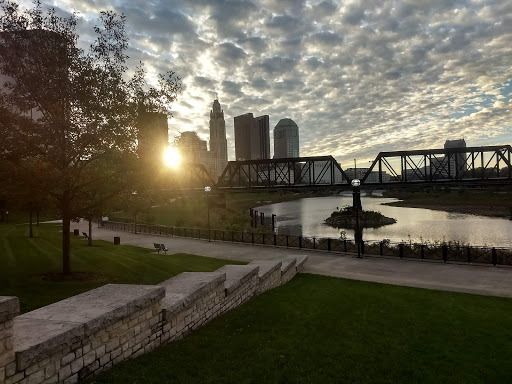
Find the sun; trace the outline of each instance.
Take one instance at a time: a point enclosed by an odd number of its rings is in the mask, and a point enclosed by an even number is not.
[[[163,160],[165,165],[170,168],[174,169],[178,169],[179,168],[182,161],[182,159],[178,149],[174,147],[168,146],[164,151],[163,156]]]

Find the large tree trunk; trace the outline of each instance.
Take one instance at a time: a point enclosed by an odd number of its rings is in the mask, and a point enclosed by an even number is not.
[[[71,274],[70,246],[70,215],[66,206],[63,210],[63,215],[62,238],[62,245],[63,267],[63,274]]]
[[[88,245],[91,246],[92,246],[92,220],[93,219],[89,218],[88,223],[89,227],[88,236]]]
[[[30,203],[29,208],[29,226],[30,238],[33,238],[33,208],[32,203]]]

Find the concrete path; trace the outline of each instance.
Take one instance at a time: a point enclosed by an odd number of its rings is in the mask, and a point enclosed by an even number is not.
[[[352,255],[335,254],[319,251],[304,250],[258,245],[223,242],[218,241],[214,242],[184,238],[137,234],[126,232],[103,229],[93,225],[93,239],[112,241],[114,236],[119,236],[122,244],[154,249],[153,243],[164,243],[169,249],[168,254],[183,253],[233,260],[246,261],[283,258],[299,254],[308,254],[308,260],[302,272],[359,280],[406,286],[497,296],[512,297],[512,268],[461,264],[447,264],[435,262],[405,260],[374,257],[357,258]],[[78,224],[72,223],[71,229],[80,228],[80,233],[88,231],[87,222],[82,222]]]

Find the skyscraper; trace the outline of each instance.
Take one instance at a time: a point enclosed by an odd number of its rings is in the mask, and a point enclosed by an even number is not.
[[[274,129],[274,158],[292,158],[299,157],[299,131],[298,127],[294,121],[288,118],[280,120]]]
[[[227,144],[224,114],[217,97],[213,103],[210,113],[210,119],[209,123],[210,131],[210,150],[208,151],[206,140],[201,140],[195,131],[189,131],[181,133],[178,143],[178,147],[183,158],[186,162],[202,164],[210,174],[215,181],[222,173],[227,165]]]
[[[212,109],[210,112],[210,119],[209,123],[210,131],[210,148],[211,156],[215,166],[217,176],[220,176],[227,165],[227,145],[225,121],[223,112],[217,97],[213,103]]]
[[[235,150],[236,161],[242,160],[246,160],[251,159],[251,135],[254,117],[252,113],[248,113],[243,115],[237,116],[234,117]]]
[[[270,159],[270,147],[269,124],[269,115],[262,115],[264,116],[256,117],[254,120],[253,134],[251,136],[251,151],[252,159]]]
[[[235,148],[236,160],[247,160],[266,159],[270,158],[269,120],[269,116],[265,115],[255,118],[251,112],[246,114],[234,117],[235,139]]]

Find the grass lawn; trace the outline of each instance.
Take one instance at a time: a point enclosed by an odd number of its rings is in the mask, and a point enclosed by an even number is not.
[[[90,383],[381,383],[512,383],[512,300],[508,299],[393,286],[311,275],[301,274],[287,284],[264,294],[218,318],[186,338],[131,361],[126,362],[90,380]]]
[[[60,272],[62,268],[61,239],[60,227],[48,223],[34,228],[34,238],[28,238],[28,225],[8,225],[2,224],[0,228],[0,296],[18,296],[23,313],[108,283],[155,284],[182,272],[191,271],[213,271],[226,264],[236,264],[236,262],[183,254],[168,255],[162,254],[154,254],[154,250],[125,245],[114,246],[111,242],[95,241],[93,246],[87,246],[86,240],[81,237],[71,237],[72,257],[72,271],[92,275],[99,275],[96,279],[81,281],[48,281],[43,279],[43,274]]]

